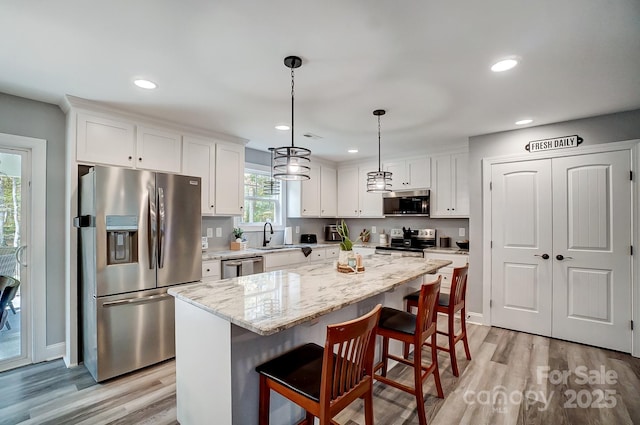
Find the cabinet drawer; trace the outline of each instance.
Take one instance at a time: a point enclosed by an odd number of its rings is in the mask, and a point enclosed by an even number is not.
[[[264,255],[265,267],[268,270],[276,270],[282,268],[286,266],[308,262],[308,258],[299,250],[295,251],[278,253],[272,253]]]
[[[327,248],[325,249],[326,255],[326,259],[337,259],[339,256],[340,249],[337,245],[335,248]]]
[[[210,281],[213,280],[219,280],[221,277],[221,264],[220,260],[212,260],[208,261],[202,261],[202,279]]]
[[[322,261],[326,260],[326,250],[323,248],[313,248],[312,252],[309,257],[311,262],[312,261]]]

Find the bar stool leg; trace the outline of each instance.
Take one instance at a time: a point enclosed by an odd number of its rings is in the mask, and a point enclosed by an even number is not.
[[[450,357],[454,376],[458,377],[459,373],[456,356],[455,341],[455,331],[454,322],[455,314],[448,314],[448,340]]]
[[[466,308],[462,308],[461,313],[461,322],[462,336],[466,357],[469,360],[471,360],[471,357],[468,343],[466,325]]]
[[[364,396],[364,409],[365,421],[365,425],[374,425],[373,406],[372,392],[367,392]],[[308,424],[312,425],[312,423]]]
[[[437,393],[439,398],[444,398],[443,390],[441,385],[441,381],[439,371],[437,348],[436,343],[436,339],[437,333],[434,333],[431,337],[431,350],[432,362],[435,366],[434,371],[434,376],[436,385]]]
[[[270,395],[270,390],[267,384],[267,379],[264,375],[260,375],[259,392],[259,425],[269,425]]]
[[[382,352],[382,368],[381,375],[386,378],[387,373],[388,361],[389,339],[388,337],[383,337]]]
[[[421,347],[414,347],[414,383],[415,395],[417,403],[418,420],[420,425],[427,425],[426,415],[424,407],[424,398],[422,386],[422,352]]]

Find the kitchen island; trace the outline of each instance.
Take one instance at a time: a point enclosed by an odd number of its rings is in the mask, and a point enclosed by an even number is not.
[[[327,325],[352,319],[369,311],[378,303],[402,309],[404,296],[420,287],[425,274],[434,273],[450,262],[406,257],[373,256],[365,259],[365,273],[345,274],[336,271],[333,262],[309,264],[293,268],[206,283],[194,284],[170,289],[169,293],[176,298],[176,365],[178,420],[183,424],[256,424],[258,405],[258,375],[254,370],[255,366],[303,343],[312,342],[324,345]],[[273,393],[271,404],[272,425],[295,423],[302,415],[302,410]],[[393,348],[399,352],[400,346]],[[426,282],[434,279],[427,277]]]

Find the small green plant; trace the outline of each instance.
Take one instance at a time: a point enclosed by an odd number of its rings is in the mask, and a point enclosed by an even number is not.
[[[244,232],[241,228],[234,228],[233,231],[234,238],[238,239],[239,238],[241,239]]]
[[[340,246],[341,250],[346,251],[351,251],[353,247],[353,241],[349,237],[349,230],[344,220],[341,220],[341,222],[337,224],[337,231],[342,239]],[[362,239],[363,237],[369,234],[369,232],[364,232],[364,230],[356,240]]]

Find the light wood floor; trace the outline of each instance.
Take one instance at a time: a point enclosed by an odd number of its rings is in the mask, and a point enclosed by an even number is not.
[[[437,399],[432,377],[425,384],[427,418],[430,425],[451,424],[640,424],[640,360],[624,354],[497,328],[469,325],[472,361],[467,361],[460,343],[458,352],[461,377],[452,376],[448,353],[438,354],[445,399]],[[84,367],[66,369],[61,360],[21,368],[0,374],[0,424],[176,424],[175,385],[175,365],[171,361],[101,384],[96,384]],[[418,424],[414,397],[376,382],[374,400],[376,425]],[[361,402],[356,402],[335,419],[342,425],[364,425]],[[584,372],[597,371],[597,379],[608,373],[609,383],[582,383],[583,370],[578,366],[585,366]],[[390,376],[411,383],[411,370],[402,366],[389,371]],[[573,372],[565,381],[560,378],[564,371]],[[541,374],[546,365],[551,378]],[[598,400],[604,407],[590,407]]]

